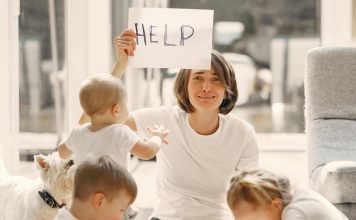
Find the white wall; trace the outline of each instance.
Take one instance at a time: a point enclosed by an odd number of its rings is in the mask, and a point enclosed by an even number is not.
[[[0,159],[3,159],[7,170],[11,172],[17,172],[19,161],[19,151],[16,142],[18,136],[19,128],[19,79],[18,75],[19,70],[18,55],[19,46],[18,27],[19,4],[19,0],[0,0],[0,78],[0,146]]]
[[[322,46],[356,46],[355,37],[353,37],[353,29],[356,29],[356,21],[352,21],[355,13],[356,13],[353,9],[353,4],[356,4],[356,0],[322,0],[321,5],[321,42]]]

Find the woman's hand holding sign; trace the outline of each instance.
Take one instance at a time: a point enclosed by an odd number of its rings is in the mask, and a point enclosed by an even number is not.
[[[128,61],[128,56],[134,56],[134,51],[136,48],[136,33],[129,29],[125,29],[119,36],[114,39],[114,43],[116,52],[117,61],[113,69],[114,71],[112,74],[115,76],[120,77],[123,72],[123,70],[127,67]]]

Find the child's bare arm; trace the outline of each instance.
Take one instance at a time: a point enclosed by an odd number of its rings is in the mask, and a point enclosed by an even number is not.
[[[73,152],[63,143],[58,146],[58,150],[59,156],[63,159],[68,159],[71,155]]]
[[[141,159],[146,160],[152,159],[157,153],[160,149],[162,143],[168,144],[167,137],[167,136],[169,132],[168,130],[164,130],[163,127],[160,127],[156,126],[156,128],[148,128],[148,131],[151,133],[152,137],[146,141],[141,140],[137,142],[131,151],[131,153]]]
[[[134,51],[136,47],[136,42],[135,40],[136,36],[134,32],[132,30],[126,29],[119,36],[114,39],[114,43],[115,47],[117,60],[113,67],[112,73],[115,77],[120,78],[122,75],[127,66],[128,62],[128,56],[134,56]]]
[[[132,154],[139,158],[143,160],[149,160],[153,158],[157,153],[159,150],[161,146],[162,142],[158,136],[153,136],[153,137],[146,141],[141,140],[137,142],[134,146],[131,151]]]

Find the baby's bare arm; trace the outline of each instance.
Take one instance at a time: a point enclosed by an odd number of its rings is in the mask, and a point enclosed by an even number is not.
[[[139,158],[143,160],[149,160],[153,158],[157,153],[160,149],[162,143],[159,137],[157,136],[155,136],[146,141],[141,140],[137,142],[134,146],[131,151],[132,154]]]
[[[68,159],[71,155],[73,152],[63,143],[58,146],[58,150],[59,156],[63,159]]]
[[[148,128],[148,130],[152,136],[151,137],[151,138],[146,141],[141,140],[137,142],[131,151],[131,153],[141,159],[146,160],[152,159],[158,152],[160,150],[162,143],[168,144],[167,138],[169,131],[162,128],[164,127],[160,126],[157,126],[154,128]]]

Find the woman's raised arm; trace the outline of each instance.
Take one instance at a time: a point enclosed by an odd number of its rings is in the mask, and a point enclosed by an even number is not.
[[[134,51],[136,48],[136,35],[132,30],[126,29],[119,36],[114,39],[114,43],[115,47],[117,61],[115,63],[113,67],[112,73],[115,77],[120,78],[123,74],[123,73],[127,66],[128,62],[128,56],[134,56]]]

